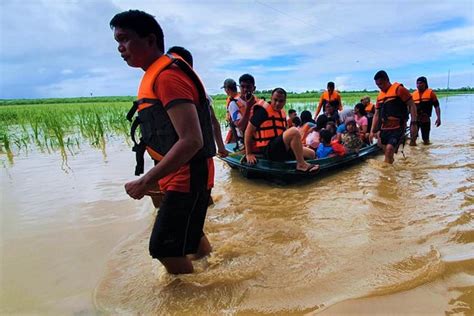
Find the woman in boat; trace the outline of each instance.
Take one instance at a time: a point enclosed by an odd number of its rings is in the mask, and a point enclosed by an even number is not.
[[[366,116],[365,106],[361,103],[359,103],[355,105],[354,110],[354,117],[357,127],[359,131],[359,137],[360,137],[362,141],[366,141],[368,138],[368,120]]]

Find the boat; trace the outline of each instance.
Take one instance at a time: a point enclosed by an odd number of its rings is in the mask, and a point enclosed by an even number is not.
[[[220,157],[218,158],[227,163],[231,168],[239,170],[242,175],[247,178],[261,178],[288,181],[294,181],[319,177],[322,173],[335,170],[350,165],[364,161],[368,157],[375,155],[381,152],[381,148],[376,144],[372,144],[361,148],[358,153],[351,153],[341,157],[329,157],[320,159],[306,160],[308,163],[320,165],[319,173],[309,173],[296,170],[296,161],[289,161],[279,162],[267,160],[257,154],[257,164],[251,165],[242,161],[245,156],[245,152],[239,149],[235,143],[228,143],[225,148],[231,153],[226,157]]]

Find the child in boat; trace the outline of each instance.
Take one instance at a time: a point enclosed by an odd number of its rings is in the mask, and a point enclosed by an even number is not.
[[[326,126],[327,122],[327,118],[325,116],[319,115],[316,121],[316,125],[313,129],[307,136],[305,142],[306,146],[312,148],[310,149],[316,150],[318,147],[320,143],[320,131]]]
[[[320,136],[320,143],[316,151],[317,158],[319,159],[334,156],[334,151],[331,145],[331,139],[332,135],[331,132],[326,129],[322,129],[319,134]]]
[[[347,154],[348,153],[358,152],[361,147],[362,147],[363,143],[360,137],[359,138],[359,133],[356,125],[356,121],[353,119],[347,119],[346,123],[345,123],[347,131],[342,137],[342,141],[346,150]]]

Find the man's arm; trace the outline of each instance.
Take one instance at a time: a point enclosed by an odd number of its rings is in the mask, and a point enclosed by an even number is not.
[[[441,124],[441,113],[440,109],[439,102],[436,95],[434,91],[432,91],[432,93],[431,97],[433,100],[433,105],[435,109],[435,114],[436,112],[437,118],[435,124],[436,127],[439,127]]]
[[[320,112],[322,107],[323,99],[323,95],[321,95],[320,100],[317,107],[314,118],[316,121],[316,119]]]
[[[241,119],[235,122],[236,127],[240,129],[243,133],[246,129],[250,118],[250,113],[251,109],[255,103],[256,101],[254,96],[252,96],[252,97],[247,103],[245,111]]]
[[[410,98],[405,102],[410,112],[411,121],[410,126],[410,136],[412,139],[416,139],[417,135],[418,128],[417,121],[417,111],[416,106],[412,98]]]
[[[203,140],[197,112],[195,105],[191,103],[176,103],[167,112],[178,136],[178,140],[160,162],[151,169],[144,175],[137,180],[126,183],[125,188],[128,195],[135,199],[141,199],[149,189],[155,187],[157,181],[169,174],[177,170],[191,159],[203,145]]]
[[[251,164],[255,164],[256,162],[256,158],[252,151],[252,148],[253,136],[257,128],[251,123],[249,123],[246,130],[245,131],[244,144],[245,142],[245,150],[247,163]]]
[[[379,123],[380,109],[377,109],[376,107],[372,123],[371,130],[369,136],[369,141],[371,142],[374,136],[374,135],[377,131],[377,130]]]
[[[226,157],[228,154],[223,141],[221,132],[220,125],[215,115],[215,113],[212,106],[210,106],[211,115],[211,119],[215,140],[218,150],[219,155],[222,157]]]
[[[343,110],[343,106],[342,101],[340,94],[338,94],[339,107],[338,110],[341,111]]]

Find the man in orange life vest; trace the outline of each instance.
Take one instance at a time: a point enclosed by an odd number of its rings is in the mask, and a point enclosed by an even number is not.
[[[340,111],[343,109],[342,102],[340,95],[336,90],[335,92],[335,86],[334,82],[328,82],[327,85],[327,89],[321,96],[318,106],[316,110],[314,119],[316,120],[322,108],[324,114],[325,108],[327,104],[331,104],[335,107],[336,111]]]
[[[209,102],[211,113],[211,119],[213,130],[216,145],[218,149],[218,153],[220,157],[227,157],[228,153],[225,147],[222,137],[220,124],[217,119],[214,112],[213,107],[213,100],[207,93],[206,96]],[[174,46],[169,48],[167,52],[169,54],[176,54],[187,62],[193,68],[193,57],[190,51],[183,47],[179,46]]]
[[[380,140],[384,150],[385,158],[385,162],[392,164],[394,160],[394,154],[397,150],[404,136],[409,112],[411,117],[410,130],[412,138],[416,137],[417,117],[416,108],[410,93],[404,86],[396,82],[391,84],[388,76],[386,72],[382,70],[376,73],[374,77],[375,82],[380,90],[375,107],[376,108],[374,116],[370,135],[368,139],[372,139],[380,126]]]
[[[143,69],[145,73],[139,88],[137,105],[142,131],[147,151],[160,162],[137,180],[126,183],[125,188],[128,195],[135,199],[140,199],[158,182],[161,190],[165,192],[165,197],[156,218],[150,239],[149,249],[151,256],[161,262],[169,273],[176,274],[194,272],[191,260],[210,254],[211,247],[203,231],[208,202],[214,178],[214,168],[212,156],[216,154],[210,119],[210,111],[202,84],[190,66],[181,59],[168,55],[164,55],[164,41],[162,29],[153,16],[139,10],[130,10],[115,15],[110,22],[120,55],[129,66]]]
[[[250,164],[255,164],[257,160],[253,151],[255,147],[264,154],[265,159],[277,161],[293,160],[297,160],[296,169],[299,171],[312,173],[319,171],[319,165],[313,165],[306,162],[304,158],[315,159],[315,151],[302,146],[300,131],[295,127],[286,130],[287,123],[285,111],[283,109],[286,102],[286,91],[281,88],[277,88],[272,91],[270,104],[266,103],[262,105],[255,105],[252,116],[245,132],[245,141],[246,161]]]
[[[435,93],[432,89],[428,88],[427,78],[422,76],[418,78],[416,82],[417,88],[412,95],[414,102],[417,108],[418,120],[418,129],[421,129],[421,133],[423,142],[426,146],[430,143],[429,139],[431,123],[430,117],[431,117],[433,107],[434,107],[437,117],[435,122],[435,126],[438,127],[441,125],[441,115],[440,111],[439,102]]]

